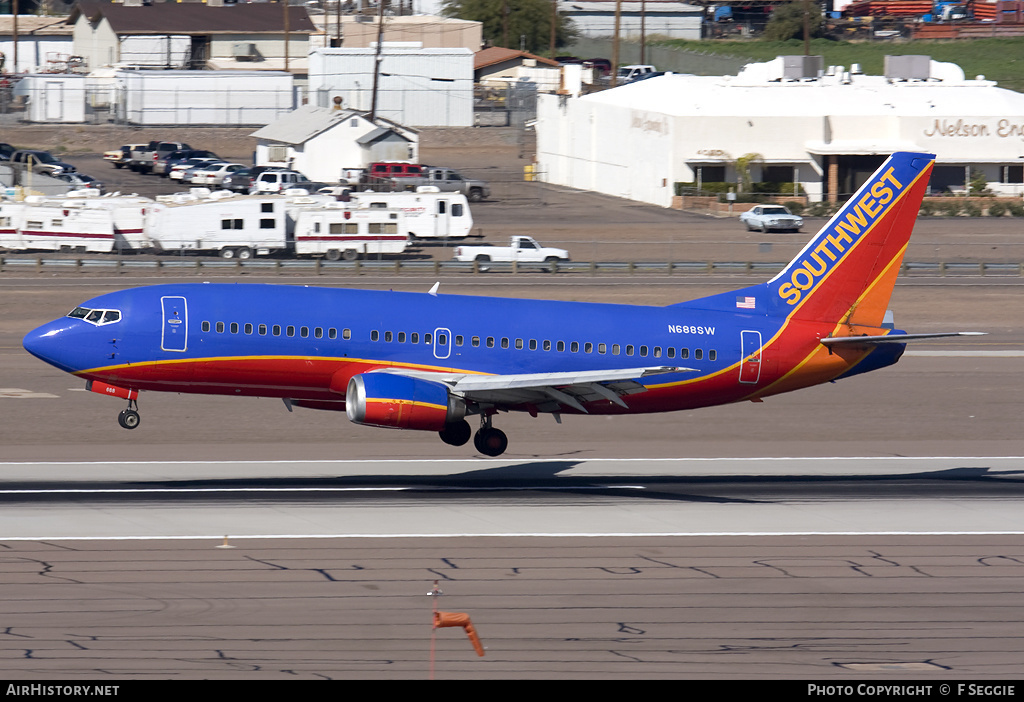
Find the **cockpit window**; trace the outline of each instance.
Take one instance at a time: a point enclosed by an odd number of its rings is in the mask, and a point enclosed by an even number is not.
[[[121,317],[120,311],[114,310],[94,309],[81,307],[77,307],[68,313],[67,317],[80,319],[98,326],[114,323],[120,321]]]

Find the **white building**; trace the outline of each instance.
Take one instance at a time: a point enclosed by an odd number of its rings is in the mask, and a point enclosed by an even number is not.
[[[385,43],[382,50],[377,89],[377,114],[394,122],[411,126],[473,126],[473,52],[463,48],[423,48],[413,41],[397,46]],[[345,108],[369,113],[373,102],[374,69],[376,61],[376,48],[333,48],[314,50],[309,57],[309,81],[310,101],[322,107],[333,106],[335,97],[340,97]]]
[[[116,80],[123,90],[119,108],[125,121],[141,125],[179,125],[240,126],[266,124],[291,111],[294,106],[293,76],[289,73],[266,71],[139,71],[117,71]]]
[[[983,171],[996,193],[1021,194],[1024,184],[1024,95],[1000,88],[983,78],[967,79],[957,65],[932,61],[925,57],[893,57],[887,76],[868,76],[836,66],[820,74],[800,68],[805,57],[781,57],[769,62],[745,66],[738,76],[710,77],[669,74],[574,99],[545,95],[538,96],[537,153],[540,177],[546,181],[670,207],[675,183],[737,182],[736,159],[753,153],[752,181],[799,182],[813,200],[852,193],[889,153],[900,149],[938,154],[931,182],[932,191],[962,188],[971,169]]]
[[[648,36],[656,35],[674,39],[700,40],[704,11],[701,6],[666,0],[636,0],[620,2],[619,37],[628,40],[638,40],[642,33]],[[581,36],[593,38],[614,36],[616,5],[615,0],[595,1],[558,0],[558,13],[571,19]]]
[[[0,15],[0,51],[5,59],[2,73],[28,73],[38,71],[63,70],[67,68],[70,57],[74,54],[71,27],[67,25],[63,17],[25,15],[17,16],[18,32],[17,52],[14,45],[14,15]],[[15,54],[17,54],[17,66],[15,66]]]
[[[287,166],[300,171],[313,181],[338,182],[344,169],[364,168],[373,161],[401,161],[418,162],[418,132],[378,118],[376,123],[370,121],[365,114],[349,110],[337,110],[305,105],[251,134],[257,138],[256,165]]]

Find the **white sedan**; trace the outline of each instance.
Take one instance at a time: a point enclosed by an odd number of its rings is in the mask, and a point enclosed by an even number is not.
[[[786,207],[778,205],[758,205],[743,213],[739,217],[740,221],[744,223],[748,230],[758,230],[765,232],[772,230],[798,232],[803,224],[802,218],[791,213]]]
[[[193,172],[191,180],[192,185],[221,185],[226,177],[238,171],[248,168],[247,166],[241,164],[231,163],[215,163],[197,170]]]
[[[213,163],[224,163],[220,159],[212,157],[196,157],[173,165],[168,175],[169,178],[181,182],[190,182],[186,180],[183,181],[183,177],[186,171],[197,170]]]

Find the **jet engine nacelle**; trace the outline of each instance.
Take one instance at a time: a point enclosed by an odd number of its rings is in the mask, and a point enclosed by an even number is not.
[[[432,431],[440,431],[449,423],[461,420],[467,414],[464,400],[451,394],[448,387],[441,383],[388,373],[368,373],[354,376],[349,382],[346,394],[346,412],[350,421],[361,425]]]

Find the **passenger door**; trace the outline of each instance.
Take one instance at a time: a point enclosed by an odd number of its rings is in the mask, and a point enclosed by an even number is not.
[[[167,296],[161,297],[162,315],[163,315],[161,341],[161,350],[183,352],[187,350],[188,323],[187,318],[187,306],[186,299],[181,296]]]

